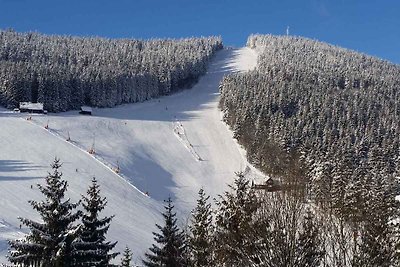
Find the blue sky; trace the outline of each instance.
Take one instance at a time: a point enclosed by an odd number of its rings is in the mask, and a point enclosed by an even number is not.
[[[63,34],[83,36],[99,36],[117,38],[188,37],[193,36],[222,35],[225,45],[244,46],[248,34],[255,33],[285,34],[286,27],[290,25],[290,34],[303,36],[324,41],[400,63],[400,1],[396,0],[282,0],[275,1],[266,0],[115,0],[0,0],[0,28],[12,28],[19,32],[34,31],[51,34]]]

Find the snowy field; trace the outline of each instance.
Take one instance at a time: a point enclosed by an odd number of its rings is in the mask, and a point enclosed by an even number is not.
[[[2,109],[0,115],[0,262],[5,262],[7,250],[6,240],[20,236],[28,230],[19,227],[18,216],[37,218],[36,214],[27,202],[31,199],[39,200],[43,197],[34,185],[43,182],[43,178],[50,169],[49,165],[55,157],[59,157],[63,163],[64,178],[69,182],[68,196],[75,200],[85,193],[93,175],[99,180],[103,195],[109,199],[105,214],[115,214],[108,236],[110,240],[118,240],[117,250],[121,252],[126,245],[133,249],[136,261],[153,242],[152,231],[156,230],[154,224],[160,222],[163,200],[171,196],[174,200],[182,225],[189,217],[189,212],[194,206],[198,190],[202,187],[213,197],[225,190],[234,177],[234,172],[245,170],[250,177],[259,176],[258,172],[246,162],[244,152],[232,138],[232,133],[221,120],[222,115],[218,108],[219,93],[218,86],[223,76],[232,72],[245,71],[256,67],[257,52],[248,48],[223,50],[217,53],[210,65],[208,71],[192,89],[142,103],[122,105],[114,108],[93,110],[93,116],[80,115],[77,111],[44,115],[32,115],[32,121],[26,120],[28,114],[18,114]],[[93,145],[96,153],[92,156],[87,152]],[[48,129],[43,128],[48,124]]]

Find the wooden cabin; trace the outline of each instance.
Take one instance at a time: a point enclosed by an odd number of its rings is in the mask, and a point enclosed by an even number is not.
[[[19,105],[19,111],[22,112],[36,113],[43,114],[47,113],[46,109],[45,111],[44,108],[44,104],[42,103],[23,102],[22,102],[20,102]]]
[[[294,183],[283,183],[280,181],[268,177],[263,184],[255,184],[253,180],[252,184],[252,188],[256,190],[264,190],[268,192],[283,191],[299,190],[299,189],[303,188],[304,184]]]
[[[277,181],[271,178],[272,177],[267,177],[263,184],[254,184],[256,183],[252,182],[252,188],[258,190],[263,190],[271,192],[276,191],[280,191],[281,189],[281,184]]]
[[[85,115],[92,115],[92,108],[88,106],[82,106],[79,113]]]

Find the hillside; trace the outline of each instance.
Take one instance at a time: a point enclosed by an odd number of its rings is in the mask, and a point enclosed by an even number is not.
[[[334,240],[344,248],[331,266],[357,266],[354,262],[358,260],[367,262],[365,266],[381,266],[394,261],[398,227],[393,222],[398,220],[398,211],[400,203],[394,199],[400,192],[400,152],[400,105],[400,66],[386,61],[332,45],[305,38],[289,36],[254,35],[249,37],[247,45],[260,51],[256,70],[246,73],[230,74],[222,80],[220,106],[224,113],[224,120],[231,126],[238,141],[246,148],[248,160],[264,172],[272,177],[285,188],[301,192],[303,200],[311,203],[327,218],[333,218],[341,228],[342,233],[348,231],[348,236]],[[330,245],[328,255],[334,257],[336,245]],[[329,228],[329,221],[320,227]],[[376,252],[386,250],[388,254]]]
[[[5,260],[8,239],[22,236],[28,230],[21,226],[16,217],[38,218],[26,201],[42,198],[34,184],[41,183],[54,157],[62,158],[64,176],[70,184],[68,195],[74,202],[84,193],[92,177],[96,177],[109,203],[104,215],[115,215],[108,237],[110,241],[118,241],[117,250],[122,251],[126,244],[133,249],[135,261],[139,262],[152,242],[155,223],[162,222],[160,212],[165,199],[172,197],[179,219],[178,226],[186,227],[200,187],[214,199],[214,224],[210,240],[218,239],[222,244],[211,249],[219,258],[214,260],[221,265],[242,266],[251,261],[254,266],[304,266],[306,261],[333,266],[382,266],[398,262],[399,226],[399,202],[395,197],[400,194],[399,174],[400,140],[399,104],[400,67],[383,60],[314,40],[291,36],[254,35],[249,37],[247,47],[239,49],[226,48],[206,55],[207,69],[194,85],[184,83],[190,90],[163,92],[169,95],[133,104],[124,104],[111,108],[94,108],[92,116],[82,115],[76,110],[45,115],[17,113],[1,108],[0,113],[0,193],[3,203],[0,207],[0,262]],[[244,173],[228,189],[238,171]],[[271,178],[267,182],[260,170]],[[198,42],[202,39],[190,39],[189,43]],[[114,106],[119,101],[100,106]],[[88,153],[91,148],[96,152],[92,155]]]
[[[287,166],[301,154],[305,155],[305,162],[313,173],[323,165],[353,165],[337,169],[350,168],[352,172],[356,167],[370,167],[369,162],[379,160],[381,171],[387,174],[395,174],[399,156],[400,110],[398,103],[400,79],[400,66],[382,60],[324,43],[299,37],[259,36],[250,36],[248,42],[249,47],[258,47],[261,51],[257,70],[244,74],[234,74],[225,78],[221,87],[222,95],[220,104],[225,113],[224,118],[233,129],[237,138],[249,151],[249,159],[267,173],[280,176]],[[353,162],[344,162],[346,157]]]
[[[19,229],[19,222],[16,216],[35,218],[36,215],[26,201],[41,198],[38,190],[29,186],[42,182],[49,168],[50,163],[56,155],[64,162],[63,172],[70,185],[68,194],[74,201],[85,191],[93,175],[98,179],[103,193],[109,199],[105,214],[116,214],[110,230],[109,239],[119,241],[117,250],[121,251],[127,244],[133,249],[135,256],[142,255],[152,242],[152,232],[155,228],[154,223],[160,220],[159,213],[163,199],[171,195],[175,200],[178,211],[185,220],[188,216],[188,210],[193,207],[197,192],[201,186],[213,196],[222,192],[232,180],[236,171],[244,170],[247,165],[244,154],[233,139],[232,134],[221,120],[221,114],[218,108],[219,94],[218,85],[223,76],[233,72],[240,72],[255,68],[257,53],[249,48],[220,50],[212,60],[207,72],[192,89],[142,103],[120,105],[116,108],[94,109],[94,116],[82,116],[76,111],[45,115],[32,115],[32,121],[26,121],[27,115],[13,113],[4,109],[0,112],[1,127],[0,132],[0,194],[3,203],[0,207],[0,246],[3,263],[6,252],[6,239],[21,236],[26,229]],[[85,152],[91,147],[95,138],[96,159]],[[118,162],[122,175],[118,175],[111,169],[116,167]],[[258,173],[251,167],[247,173],[251,178]],[[65,141],[69,133],[72,143]],[[49,130],[43,128],[48,122]]]
[[[140,40],[128,39],[112,39],[89,37],[84,38],[67,36],[46,35],[35,33],[17,33],[13,31],[0,31],[0,104],[10,108],[16,107],[20,101],[42,102],[47,110],[55,112],[77,109],[82,105],[87,105],[99,107],[111,107],[124,103],[141,102],[158,96],[165,95],[183,88],[187,88],[196,83],[199,77],[205,73],[209,60],[216,51],[222,48],[222,40],[218,37],[190,38],[177,40],[169,39]]]

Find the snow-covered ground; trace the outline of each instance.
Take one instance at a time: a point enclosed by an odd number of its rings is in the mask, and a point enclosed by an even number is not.
[[[223,76],[231,72],[246,71],[256,67],[257,53],[249,48],[223,50],[217,53],[210,65],[208,71],[192,89],[142,103],[122,105],[114,108],[93,110],[93,116],[80,115],[77,111],[45,115],[32,115],[32,120],[28,121],[26,114],[17,114],[4,110],[0,111],[0,263],[5,261],[4,257],[7,252],[6,240],[23,234],[28,229],[20,228],[17,216],[37,218],[36,214],[26,201],[32,199],[39,200],[43,197],[34,185],[42,182],[54,157],[59,157],[64,162],[63,172],[70,185],[68,195],[75,201],[85,192],[93,175],[98,179],[103,193],[108,199],[108,204],[105,214],[116,214],[111,226],[109,236],[110,240],[119,240],[117,250],[122,251],[126,244],[130,246],[136,255],[141,256],[152,242],[152,233],[155,229],[154,223],[161,220],[162,201],[170,196],[174,199],[183,224],[189,216],[189,210],[193,207],[200,187],[204,187],[207,193],[214,197],[223,191],[234,178],[234,172],[245,170],[248,165],[245,159],[244,152],[232,138],[232,133],[221,120],[222,115],[218,108],[218,85]],[[261,175],[251,166],[245,171],[251,176]],[[92,155],[86,152],[94,145],[96,154]],[[119,167],[120,173],[114,172]],[[66,141],[69,135],[71,141]],[[43,128],[48,124],[48,129]]]

